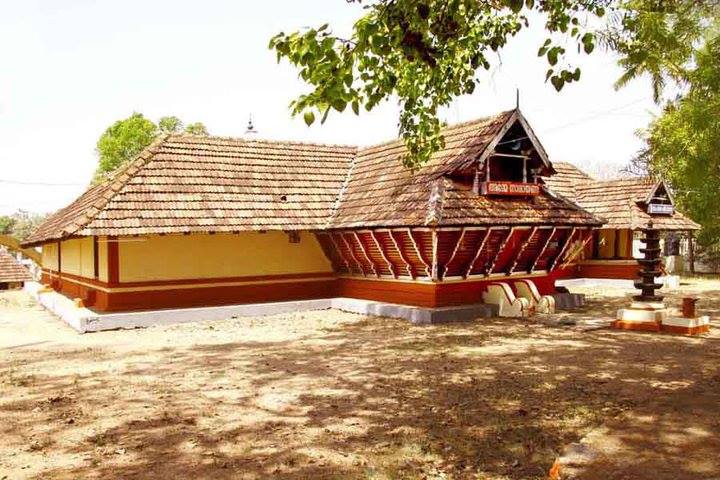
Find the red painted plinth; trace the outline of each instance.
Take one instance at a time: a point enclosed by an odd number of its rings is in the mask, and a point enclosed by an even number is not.
[[[692,327],[685,327],[673,325],[665,325],[653,322],[628,322],[617,320],[612,322],[611,327],[616,329],[640,331],[660,332],[672,334],[691,335],[697,335],[709,332],[710,326],[708,325],[703,325]]]

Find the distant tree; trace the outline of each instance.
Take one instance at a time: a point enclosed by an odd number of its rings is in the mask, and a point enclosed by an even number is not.
[[[160,118],[157,125],[140,113],[135,112],[130,117],[115,122],[103,133],[97,143],[96,150],[100,159],[92,183],[98,183],[115,170],[136,156],[154,140],[159,134],[178,133],[184,131],[188,133],[199,135],[209,135],[208,131],[204,124],[197,122],[189,124],[184,127],[184,123],[176,116],[165,116]]]
[[[205,136],[209,135],[208,131],[206,127],[203,123],[199,122],[188,124],[185,128],[185,132],[190,134],[197,135],[205,135]]]
[[[645,170],[652,175],[664,179],[670,183],[679,206],[703,227],[698,236],[698,244],[702,252],[709,257],[720,260],[720,201],[720,120],[720,36],[705,45],[694,58],[694,68],[686,74],[689,87],[686,93],[667,104],[662,115],[652,122],[645,134],[646,147],[635,160],[634,167],[638,170]]]
[[[158,122],[158,127],[160,132],[165,133],[177,133],[183,130],[184,124],[178,117],[174,116],[166,116],[160,118]]]
[[[151,121],[145,118],[142,114],[135,112],[130,117],[116,122],[103,133],[97,143],[97,150],[99,157],[99,162],[95,178],[99,178],[112,172],[139,153],[150,144],[158,133],[158,127]]]
[[[0,234],[6,234],[14,237],[21,241],[25,240],[45,219],[48,215],[33,213],[23,210],[19,210],[11,215],[0,216]]]
[[[0,234],[12,234],[12,229],[15,223],[15,219],[12,216],[4,215],[0,217]]]

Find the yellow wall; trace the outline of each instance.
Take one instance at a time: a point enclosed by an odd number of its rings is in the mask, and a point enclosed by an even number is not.
[[[331,272],[332,268],[313,233],[302,232],[300,243],[290,243],[286,233],[274,231],[262,234],[255,232],[210,235],[206,234],[176,235],[121,238],[119,242],[119,277],[121,282],[135,281],[230,277],[300,273]]]
[[[632,258],[631,246],[632,242],[632,231],[629,229],[624,229],[619,231],[618,244],[618,255],[622,258]]]
[[[598,256],[601,258],[611,258],[615,257],[615,229],[600,229],[599,235]]]
[[[107,237],[98,237],[98,241],[97,245],[98,249],[98,274],[99,280],[104,281],[108,281],[108,264],[107,249]]]
[[[42,245],[42,268],[49,269],[54,271],[58,271],[58,252],[57,243],[48,243]]]
[[[94,262],[93,237],[84,237],[82,238],[67,240],[63,241],[61,245],[61,271],[63,272],[90,278],[94,278]]]

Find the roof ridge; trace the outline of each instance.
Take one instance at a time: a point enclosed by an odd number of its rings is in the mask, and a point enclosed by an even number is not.
[[[170,134],[164,134],[157,137],[132,160],[128,162],[117,170],[106,180],[102,184],[98,185],[110,190],[110,193],[104,192],[101,194],[101,198],[97,200],[86,209],[82,216],[63,229],[63,233],[71,235],[77,232],[89,224],[113,198],[133,177],[157,152],[157,148],[166,141]]]
[[[437,225],[442,222],[445,190],[445,180],[442,176],[432,180],[432,185],[428,199],[428,210],[425,222],[426,225]]]
[[[492,115],[488,115],[474,119],[465,121],[441,126],[441,131],[443,135],[445,131],[473,125],[485,122],[491,119],[496,119],[500,116],[514,112],[515,108],[511,110],[502,111]],[[403,142],[403,138],[397,137],[396,138],[377,143],[366,145],[358,148],[358,153],[363,153],[370,150],[389,146],[394,144]]]
[[[185,132],[168,134],[167,135],[170,141],[174,138],[206,139],[237,142],[248,143],[279,144],[303,146],[308,146],[334,148],[342,148],[352,150],[357,150],[359,146],[348,144],[324,143],[307,141],[274,139],[264,138],[252,138],[237,136],[207,135],[190,134]]]
[[[351,160],[350,165],[347,170],[343,183],[333,204],[328,220],[325,224],[326,228],[330,228],[334,220],[339,209],[344,195],[346,191],[357,162],[357,158],[358,156],[356,151]]]

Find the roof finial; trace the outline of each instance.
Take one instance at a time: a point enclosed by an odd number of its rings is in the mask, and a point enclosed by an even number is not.
[[[252,118],[252,114],[249,115],[249,116],[247,128],[245,132],[245,134],[257,134],[257,132],[254,127]]]
[[[520,97],[520,93],[519,88],[516,88],[516,110],[519,110]]]

